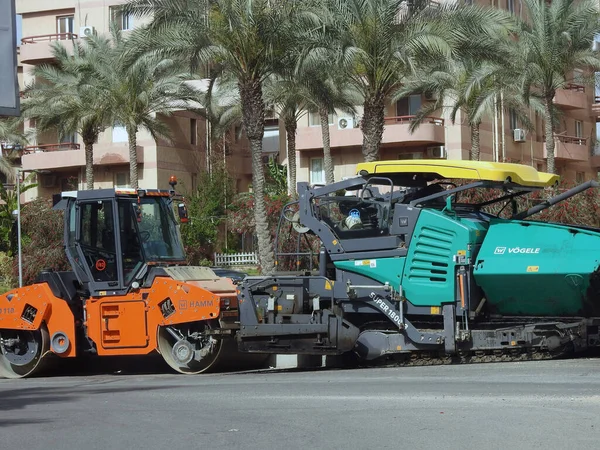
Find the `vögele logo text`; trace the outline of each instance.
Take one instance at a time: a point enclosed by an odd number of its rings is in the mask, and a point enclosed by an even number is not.
[[[504,254],[507,252],[510,254],[539,254],[541,249],[540,248],[524,247],[508,247],[510,248],[502,247],[496,247],[494,254]]]

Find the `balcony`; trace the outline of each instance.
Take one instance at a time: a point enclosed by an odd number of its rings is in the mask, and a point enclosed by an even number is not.
[[[21,39],[20,56],[21,62],[25,64],[37,64],[50,61],[53,59],[52,48],[54,42],[61,42],[71,54],[73,52],[69,43],[78,38],[78,35],[71,33],[62,33],[58,34],[50,34],[25,37]]]
[[[591,108],[592,116],[596,117],[597,120],[600,119],[600,96],[595,96],[594,103],[593,103]]]
[[[588,106],[588,100],[585,91],[585,86],[571,83],[566,85],[564,89],[558,89],[555,94],[554,101],[555,104],[565,109],[586,109]]]
[[[444,120],[436,117],[427,117],[412,135],[409,130],[410,124],[415,121],[415,116],[396,116],[384,118],[384,131],[381,146],[391,146],[396,144],[407,143],[418,145],[444,144],[445,138]],[[329,125],[331,148],[361,147],[363,142],[363,132],[358,128],[349,128],[341,129],[336,125]],[[299,127],[296,142],[297,150],[303,150],[322,149],[321,126]]]
[[[85,166],[85,153],[78,143],[59,143],[25,147],[22,159],[22,166],[24,170],[45,170],[80,167]],[[108,144],[104,145],[98,144],[94,145],[94,153],[93,162],[95,166],[102,165],[129,164],[129,150],[127,144]],[[143,151],[143,147],[138,147],[138,163],[144,163]]]
[[[68,10],[73,11],[74,5],[73,0],[53,0],[51,1],[20,1],[16,2],[16,13],[21,14],[34,13],[39,14],[40,12],[47,11]]]
[[[555,135],[555,159],[569,161],[589,161],[589,152],[587,144],[587,139],[573,136]],[[544,158],[547,158],[546,146],[544,142],[543,154]]]

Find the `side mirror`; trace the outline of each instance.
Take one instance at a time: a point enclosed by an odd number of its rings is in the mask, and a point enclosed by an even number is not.
[[[188,218],[187,209],[185,203],[179,203],[177,208],[179,217],[181,223],[186,223],[188,222]]]

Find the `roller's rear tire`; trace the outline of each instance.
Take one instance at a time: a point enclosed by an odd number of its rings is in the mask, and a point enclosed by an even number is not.
[[[180,325],[159,327],[158,332],[158,350],[167,364],[176,371],[185,374],[197,374],[209,371],[215,367],[221,355],[222,347],[222,341],[211,336],[203,335],[206,330],[215,327],[215,322],[203,322],[199,323],[185,324]]]
[[[270,355],[240,353],[237,349],[237,344],[232,337],[216,337],[202,334],[208,329],[218,328],[218,322],[214,321],[203,322],[173,326],[160,327],[158,331],[158,350],[167,364],[177,372],[185,374],[196,374],[223,371],[236,371],[267,368],[270,360]]]

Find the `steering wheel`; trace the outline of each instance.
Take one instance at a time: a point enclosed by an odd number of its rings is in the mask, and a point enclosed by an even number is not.
[[[141,242],[146,242],[149,240],[150,236],[150,232],[147,230],[141,230],[139,233],[140,238]]]

